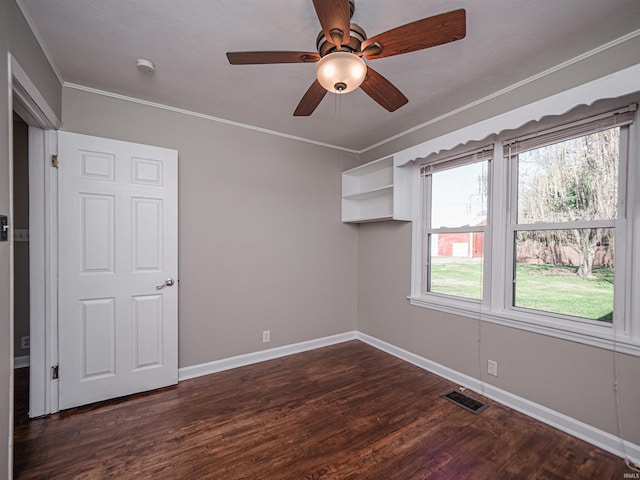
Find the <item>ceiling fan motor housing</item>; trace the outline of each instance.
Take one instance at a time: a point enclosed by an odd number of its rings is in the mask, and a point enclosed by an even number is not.
[[[361,45],[367,38],[366,34],[363,28],[354,23],[350,23],[350,33],[349,42],[345,44],[340,48],[327,39],[322,31],[318,34],[316,44],[318,53],[322,57],[329,53],[336,51],[348,51],[354,53],[360,52]]]

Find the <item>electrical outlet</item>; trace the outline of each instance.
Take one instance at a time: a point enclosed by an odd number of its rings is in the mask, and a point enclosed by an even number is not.
[[[30,347],[30,336],[22,336],[21,339],[21,349],[29,349]]]
[[[492,360],[488,360],[488,374],[494,376],[498,377],[498,366],[497,362]]]
[[[262,332],[262,341],[263,343],[267,343],[270,342],[270,330],[266,330]]]

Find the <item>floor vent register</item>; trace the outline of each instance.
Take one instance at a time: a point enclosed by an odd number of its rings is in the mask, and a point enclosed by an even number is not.
[[[469,411],[475,414],[479,414],[488,407],[488,404],[479,401],[459,391],[454,389],[442,395],[443,397],[468,411]]]

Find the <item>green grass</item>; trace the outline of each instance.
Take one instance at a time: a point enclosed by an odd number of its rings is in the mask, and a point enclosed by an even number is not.
[[[478,263],[444,263],[442,264],[433,264],[431,272],[431,292],[458,296],[475,299],[482,300],[482,264]]]
[[[576,275],[577,268],[565,266],[522,264],[518,264],[516,270],[516,277],[515,306],[575,316],[588,319],[612,322],[613,302],[613,272],[605,268],[594,268],[594,278],[581,278]]]
[[[517,264],[516,271],[515,306],[548,312],[607,322],[612,322],[613,302],[613,272],[606,268],[594,268],[593,278],[581,278],[576,275],[576,267],[557,265]],[[432,292],[477,299],[482,299],[482,265],[477,263],[432,264]]]

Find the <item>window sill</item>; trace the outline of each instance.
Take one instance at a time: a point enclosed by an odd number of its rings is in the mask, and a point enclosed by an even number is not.
[[[411,305],[430,309],[496,324],[596,347],[630,355],[640,357],[640,339],[635,339],[625,334],[615,333],[611,324],[595,325],[588,323],[558,320],[542,314],[534,315],[518,311],[490,311],[479,302],[467,301],[440,297],[434,298],[423,296],[408,297]]]

